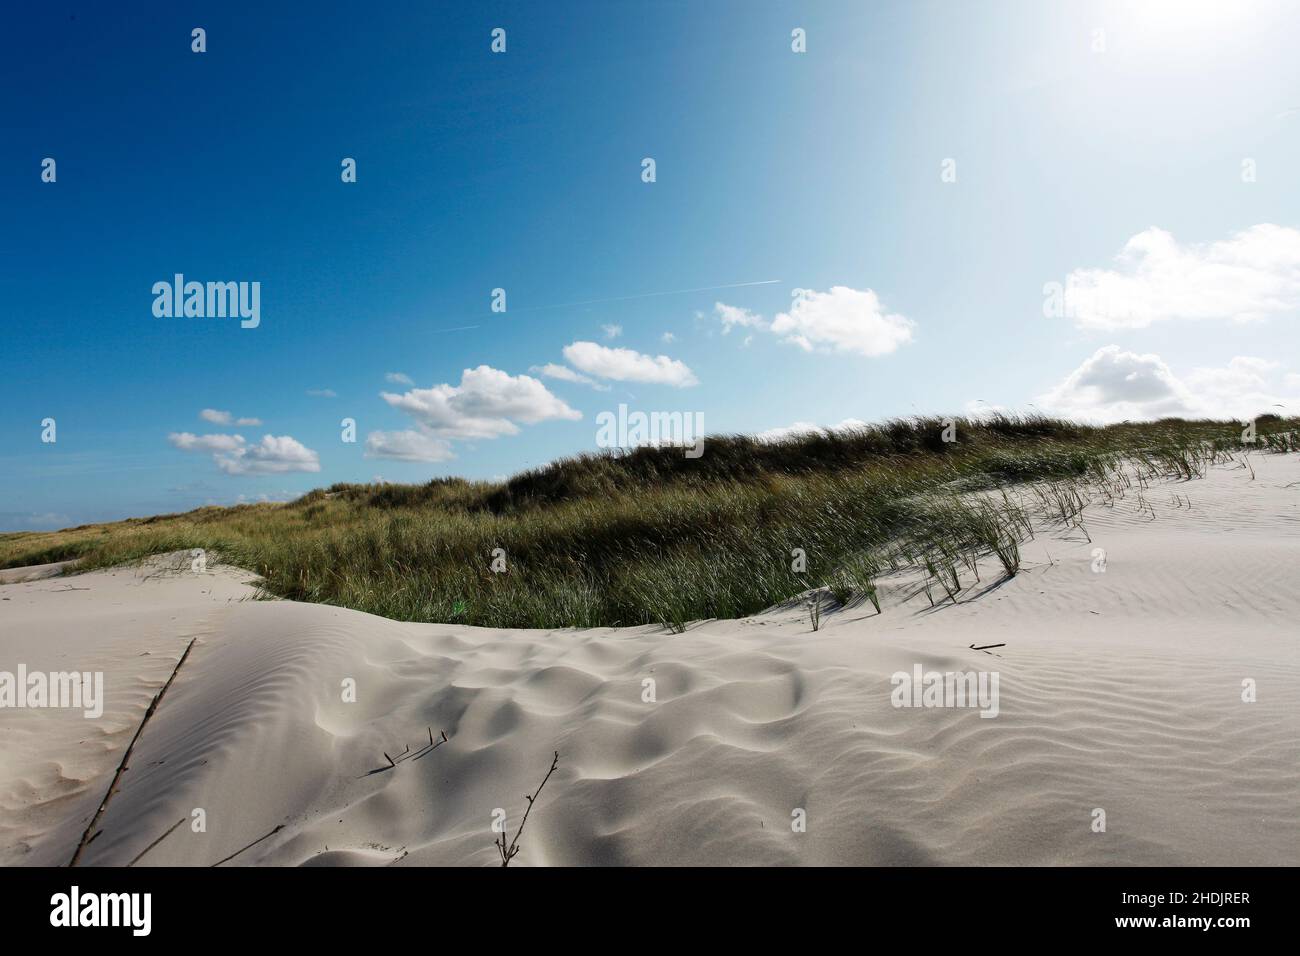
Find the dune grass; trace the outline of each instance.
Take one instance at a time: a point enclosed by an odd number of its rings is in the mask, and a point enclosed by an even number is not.
[[[86,569],[123,564],[162,552],[196,549],[259,574],[268,595],[344,606],[403,620],[451,622],[500,627],[543,627],[659,624],[677,632],[694,620],[748,615],[825,586],[841,604],[860,597],[879,607],[876,579],[902,566],[927,569],[932,600],[954,600],[980,556],[995,555],[1006,575],[1019,571],[1019,543],[1032,532],[1022,496],[1005,493],[1023,482],[1044,482],[1042,504],[1068,525],[1084,507],[1080,482],[1113,488],[1117,461],[1137,462],[1137,475],[1195,478],[1217,454],[1244,449],[1296,451],[1295,420],[1261,417],[1257,442],[1243,446],[1240,423],[1172,419],[1099,428],[1041,417],[957,419],[956,443],[943,442],[944,422],[936,417],[894,421],[853,431],[816,433],[768,443],[742,436],[709,438],[702,457],[688,460],[680,449],[654,448],[565,459],[498,484],[439,478],[421,485],[334,485],[285,504],[240,505],[42,533],[0,534],[0,568],[79,558]],[[503,557],[505,571],[493,571],[493,552]]]

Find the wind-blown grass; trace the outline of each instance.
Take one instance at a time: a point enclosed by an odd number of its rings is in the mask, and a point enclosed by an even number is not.
[[[895,421],[854,431],[817,433],[769,443],[742,436],[709,438],[702,458],[687,459],[680,449],[654,448],[565,459],[498,484],[439,478],[419,486],[335,484],[288,503],[214,508],[53,532],[0,535],[0,568],[80,558],[84,569],[115,565],[162,552],[199,548],[258,574],[270,595],[345,606],[402,620],[441,621],[503,627],[601,626],[658,623],[679,631],[693,620],[743,616],[792,599],[814,587],[829,586],[842,604],[859,595],[880,608],[874,581],[885,569],[929,566],[937,595],[957,600],[963,567],[977,573],[977,556],[994,554],[1007,575],[1019,571],[1019,542],[1031,532],[1022,504],[1001,492],[1021,481],[1049,482],[1043,492],[1063,521],[1076,521],[1083,502],[1077,482],[1111,482],[1116,461],[1136,461],[1140,476],[1196,477],[1214,455],[1240,448],[1294,451],[1296,420],[1260,418],[1258,443],[1242,447],[1240,423],[1172,420],[1098,428],[1045,418],[998,417],[957,421],[957,442],[943,443],[944,422],[936,418]],[[494,548],[505,553],[505,573],[491,570]],[[796,548],[806,556],[806,568],[797,571]]]

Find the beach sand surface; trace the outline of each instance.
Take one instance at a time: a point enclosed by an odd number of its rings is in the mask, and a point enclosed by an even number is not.
[[[1253,454],[1254,478],[1241,466],[1216,466],[1201,480],[1152,484],[1144,496],[1087,508],[1082,531],[1045,525],[1023,546],[1024,570],[1003,581],[995,562],[984,562],[955,603],[931,604],[908,578],[882,582],[883,614],[866,604],[827,608],[818,631],[797,604],[741,620],[698,622],[679,635],[655,626],[545,631],[402,623],[335,607],[255,599],[252,575],[233,568],[164,571],[153,565],[0,584],[0,671],[102,671],[105,711],[94,720],[73,709],[0,709],[0,865],[68,863],[149,705],[192,641],[194,647],[140,737],[79,865],[398,865],[499,863],[493,823],[503,817],[511,836],[558,750],[560,764],[536,802],[512,865],[796,865],[800,864],[1297,865],[1300,848],[1300,457]],[[982,718],[979,707],[893,707],[891,675],[924,671],[997,673],[998,716]]]

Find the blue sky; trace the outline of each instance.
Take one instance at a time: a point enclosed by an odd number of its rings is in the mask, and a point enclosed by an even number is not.
[[[1172,414],[1247,415],[1300,401],[1296,322],[1300,306],[1300,8],[1282,3],[754,2],[591,3],[137,4],[126,14],[97,3],[11,11],[0,46],[8,81],[0,86],[0,303],[0,530],[41,528],[299,493],[337,481],[419,481],[447,473],[489,479],[596,446],[596,415],[618,407],[702,413],[708,432],[754,432],[912,414],[1034,407],[1101,421]],[[190,280],[260,282],[260,322],[154,315],[153,285],[179,272]],[[1045,302],[1051,282],[1069,290],[1055,314]],[[341,181],[343,158],[357,160],[357,182]],[[206,53],[192,52],[192,28],[206,29]],[[493,28],[506,30],[506,52],[491,52]],[[506,313],[489,310],[495,288],[506,290]],[[351,417],[358,440],[344,443],[339,422]],[[41,441],[44,419],[56,420],[56,442]],[[792,50],[794,29],[806,31],[806,53]],[[655,159],[655,182],[643,182],[644,158]],[[44,159],[55,159],[55,182],[42,181]]]

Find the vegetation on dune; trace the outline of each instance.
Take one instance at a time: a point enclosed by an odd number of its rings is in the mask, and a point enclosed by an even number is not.
[[[1240,423],[1172,419],[1099,428],[1041,417],[956,419],[955,442],[944,442],[945,421],[921,417],[849,431],[813,433],[770,443],[742,436],[708,438],[702,458],[686,458],[678,448],[648,448],[565,459],[498,484],[439,478],[421,485],[333,485],[287,503],[214,508],[51,532],[0,535],[0,568],[79,558],[84,568],[111,566],[164,552],[199,548],[259,574],[270,595],[345,606],[398,619],[512,627],[598,626],[658,623],[679,631],[691,620],[748,615],[824,585],[839,603],[862,598],[879,608],[879,576],[904,567],[923,569],[932,602],[955,598],[980,557],[993,554],[1007,575],[1020,570],[1019,543],[1031,533],[1025,496],[1006,492],[1022,482],[1039,482],[1037,511],[1080,528],[1084,483],[1121,495],[1114,471],[1121,460],[1138,462],[1139,474],[1194,478],[1216,457],[1244,449],[1296,451],[1296,421],[1263,416],[1254,444],[1243,444]],[[504,572],[493,571],[494,552],[504,561]]]

